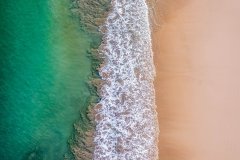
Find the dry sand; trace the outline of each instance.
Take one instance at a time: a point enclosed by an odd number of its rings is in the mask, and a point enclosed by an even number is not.
[[[240,160],[240,18],[240,2],[236,0],[158,0],[155,5],[155,21],[161,23],[161,27],[155,26],[153,30],[153,43],[154,57],[157,74],[155,82],[156,94],[156,101],[158,108],[158,114],[160,127],[159,148],[160,160]]]

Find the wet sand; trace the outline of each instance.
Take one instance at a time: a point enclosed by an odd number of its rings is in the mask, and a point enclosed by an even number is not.
[[[155,25],[153,29],[153,44],[154,58],[157,74],[155,82],[156,98],[160,129],[159,147],[160,160],[240,160],[240,124],[240,63],[240,28],[240,12],[239,8],[240,4],[237,0],[225,0],[221,1],[215,0],[210,1],[204,0],[159,0],[155,7],[155,22],[159,22],[161,27]]]

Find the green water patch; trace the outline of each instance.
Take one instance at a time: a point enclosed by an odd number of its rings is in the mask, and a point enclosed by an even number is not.
[[[70,7],[72,14],[74,18],[78,19],[81,30],[86,31],[91,38],[92,36],[91,50],[88,51],[88,56],[91,60],[91,77],[89,80],[89,89],[91,96],[89,97],[88,106],[85,110],[80,113],[80,117],[78,121],[74,125],[75,131],[70,141],[70,147],[75,159],[80,160],[88,160],[93,158],[94,146],[95,120],[94,122],[94,118],[95,114],[94,108],[96,104],[100,99],[98,92],[100,86],[102,82],[98,72],[98,69],[103,61],[104,57],[101,57],[98,53],[99,46],[102,42],[102,34],[100,31],[106,19],[108,13],[110,9],[110,0],[72,0],[71,7]]]
[[[92,92],[89,88],[89,80],[93,74],[91,56],[91,48],[100,42],[100,35],[92,34],[79,27],[79,19],[70,11],[71,7],[68,0],[43,0],[39,1],[31,0],[0,0],[0,145],[0,160],[59,160],[66,156],[71,160],[71,156],[68,144],[73,134],[73,124],[76,122],[82,124],[86,122],[89,103]]]

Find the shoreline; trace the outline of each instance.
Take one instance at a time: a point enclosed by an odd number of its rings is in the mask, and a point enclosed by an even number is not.
[[[188,3],[177,2],[171,1],[161,1],[161,4],[155,5],[155,21],[159,22],[160,26],[154,25],[153,23],[152,34],[152,40],[154,56],[154,63],[156,70],[156,75],[154,83],[156,95],[156,101],[160,131],[158,148],[160,159],[178,160],[179,158],[188,160],[195,159],[203,159],[200,152],[200,146],[198,146],[199,141],[194,138],[197,137],[203,141],[205,140],[194,130],[200,130],[194,125],[197,124],[204,125],[193,117],[198,115],[194,109],[198,109],[200,102],[196,99],[196,95],[200,96],[196,91],[198,89],[198,83],[196,80],[200,75],[193,72],[197,72],[193,63],[193,58],[199,57],[191,53],[200,48],[197,43],[201,43],[200,33],[197,33],[202,29],[200,25],[194,18],[200,18],[195,15],[196,13]]]
[[[150,30],[148,20],[148,10],[147,6],[144,1],[138,1],[139,5],[134,9],[132,9],[133,4],[135,6],[137,2],[112,1],[112,11],[110,12],[106,22],[102,27],[106,28],[103,38],[104,41],[100,47],[100,56],[106,57],[107,61],[99,67],[99,73],[102,79],[103,83],[101,86],[100,95],[101,99],[98,106],[101,106],[96,109],[96,131],[94,139],[95,145],[94,158],[98,159],[104,157],[109,159],[122,158],[127,158],[156,159],[158,152],[156,146],[157,131],[155,110],[154,103],[153,81],[154,75],[153,62],[151,48],[151,43]],[[140,99],[140,97],[144,97],[145,99]],[[139,147],[140,143],[142,147]],[[141,132],[136,131],[141,130]]]

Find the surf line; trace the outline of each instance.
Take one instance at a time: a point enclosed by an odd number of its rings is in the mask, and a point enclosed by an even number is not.
[[[103,41],[99,49],[99,55],[105,58],[99,69],[99,73],[101,77],[102,81],[99,92],[101,100],[95,107],[96,115],[95,114],[96,129],[94,137],[94,150],[93,159],[136,159],[153,160],[158,159],[158,150],[157,145],[159,132],[157,118],[155,99],[155,94],[153,82],[155,75],[155,70],[153,60],[153,56],[151,40],[151,33],[148,15],[148,7],[145,0],[111,0],[111,9],[105,23],[101,28],[103,35]]]

